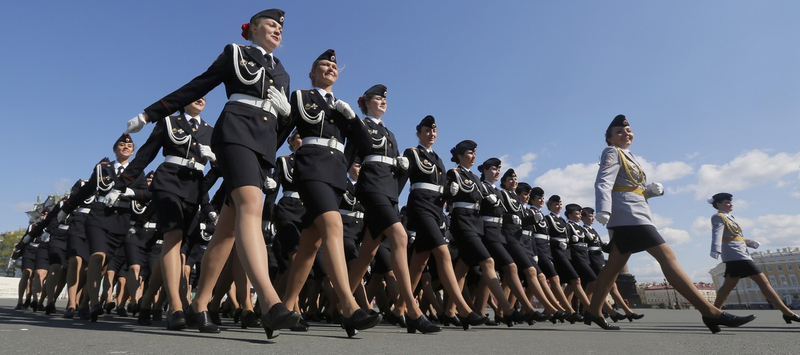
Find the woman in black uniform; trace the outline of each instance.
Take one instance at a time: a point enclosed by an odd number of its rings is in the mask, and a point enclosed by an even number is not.
[[[356,142],[359,156],[363,163],[358,183],[356,187],[356,194],[365,208],[365,221],[367,228],[359,253],[359,257],[354,262],[350,271],[350,287],[355,289],[366,271],[369,263],[374,257],[383,239],[388,238],[390,245],[392,268],[398,283],[400,294],[399,300],[395,305],[395,316],[402,317],[406,311],[408,315],[405,321],[409,334],[418,330],[424,333],[437,332],[442,329],[431,323],[418,307],[414,298],[409,276],[407,246],[408,238],[405,229],[401,223],[398,208],[398,175],[405,174],[409,167],[409,160],[399,154],[394,134],[386,128],[382,120],[387,108],[386,95],[386,86],[379,84],[368,89],[358,101],[361,112],[366,115],[360,134]]]
[[[578,301],[586,307],[589,307],[589,300],[582,288],[580,276],[573,266],[571,261],[572,257],[569,238],[567,222],[559,215],[563,208],[563,204],[559,195],[553,195],[548,199],[547,206],[550,213],[544,217],[548,227],[550,239],[550,249],[552,257],[552,261],[558,274],[561,283],[568,283],[564,290],[565,295],[569,296],[573,294],[577,296]],[[579,313],[575,313],[568,319],[572,324],[572,320],[579,322],[583,320]],[[559,283],[558,287],[562,287]]]
[[[457,314],[448,314],[449,309],[440,315],[444,323],[460,324],[466,331],[471,326],[484,324],[488,319],[474,312],[465,300],[456,279],[451,256],[443,231],[446,219],[443,213],[444,204],[445,168],[443,161],[432,149],[438,135],[435,118],[428,114],[416,127],[416,133],[420,144],[416,147],[406,149],[403,155],[409,162],[409,169],[401,181],[401,191],[406,178],[409,180],[411,189],[408,198],[406,213],[408,220],[408,229],[416,233],[409,265],[412,289],[416,289],[429,258],[433,254],[438,275],[450,301],[454,303],[458,312]]]
[[[268,338],[274,337],[273,330],[292,327],[299,319],[299,314],[288,310],[281,302],[270,281],[266,245],[262,237],[261,224],[263,201],[262,189],[269,170],[274,167],[276,151],[290,131],[289,122],[290,107],[285,93],[289,91],[289,77],[279,60],[271,54],[281,44],[284,12],[278,9],[268,9],[255,14],[243,28],[243,37],[252,40],[253,45],[227,45],[222,53],[206,71],[179,89],[153,104],[129,122],[130,131],[139,129],[148,121],[157,121],[201,98],[220,84],[224,84],[229,99],[216,123],[211,140],[211,147],[219,163],[229,197],[220,214],[216,234],[205,253],[203,264],[206,268],[199,282],[197,295],[192,304],[193,310],[199,314],[198,326],[205,330],[213,330],[207,316],[207,305],[211,298],[214,286],[235,242],[240,259],[262,302],[262,323]]]
[[[91,195],[85,200],[79,202],[79,206],[69,214],[69,225],[67,245],[67,256],[69,265],[67,271],[67,284],[68,304],[63,318],[72,319],[80,301],[77,297],[85,284],[87,267],[87,262],[90,256],[88,244],[85,231],[85,221],[90,211],[90,207],[94,200],[95,196]],[[87,180],[78,180],[71,190],[71,193],[77,193],[82,186],[89,182]]]
[[[66,252],[69,226],[69,221],[65,220],[63,223],[59,223],[55,228],[49,228],[50,236],[48,246],[48,260],[50,264],[45,284],[45,289],[47,293],[47,304],[45,307],[46,314],[49,315],[55,312],[56,308],[55,304],[58,296],[61,292],[66,281],[66,275],[64,272],[67,266]],[[61,204],[67,198],[62,198]]]
[[[369,315],[358,307],[348,283],[347,267],[344,252],[342,217],[339,212],[339,205],[346,188],[346,174],[350,163],[345,155],[344,143],[362,124],[348,104],[334,97],[332,88],[339,75],[335,52],[329,48],[313,62],[309,75],[313,89],[293,92],[291,100],[293,120],[302,139],[302,145],[296,153],[295,182],[298,192],[306,210],[301,223],[303,228],[296,256],[288,275],[286,292],[283,299],[299,311],[298,297],[310,272],[320,245],[324,245],[323,252],[325,268],[339,301],[339,306],[343,317],[342,326],[349,336],[354,336],[358,330],[372,328],[381,321],[380,315]]]
[[[128,293],[131,299],[132,306],[131,310],[134,316],[139,312],[139,302],[144,271],[147,266],[148,255],[152,245],[151,241],[156,233],[156,224],[149,221],[155,207],[148,208],[148,203],[136,201],[132,204],[133,217],[132,215],[133,224],[129,230],[124,243],[125,252],[127,259],[129,276],[127,282]],[[154,171],[151,171],[146,174],[146,183],[151,187],[154,176]]]

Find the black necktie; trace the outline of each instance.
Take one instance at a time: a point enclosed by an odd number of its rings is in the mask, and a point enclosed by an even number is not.
[[[267,67],[270,69],[274,69],[274,63],[273,58],[271,54],[268,53],[264,55],[264,56],[267,63]]]
[[[193,131],[197,131],[198,125],[198,120],[195,118],[190,118],[190,120],[189,121]]]
[[[325,95],[326,101],[331,107],[333,105],[334,99],[332,94],[331,93],[328,93]]]
[[[124,166],[120,165],[117,170],[117,176],[119,176],[124,170],[125,169]]]

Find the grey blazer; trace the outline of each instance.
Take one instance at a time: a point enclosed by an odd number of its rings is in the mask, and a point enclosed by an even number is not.
[[[611,214],[607,227],[642,225],[654,225],[647,199],[651,196],[646,196],[646,176],[641,167],[629,150],[612,147],[606,147],[602,152],[600,164],[595,183],[596,212],[610,212]]]
[[[752,260],[747,249],[747,242],[742,233],[740,228],[731,215],[720,211],[711,217],[712,231],[712,235],[711,252],[720,253],[723,262],[746,260]]]

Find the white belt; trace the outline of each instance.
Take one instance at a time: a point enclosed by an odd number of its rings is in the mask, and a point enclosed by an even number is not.
[[[532,231],[528,230],[522,230],[522,234],[526,236],[532,236]]]
[[[164,161],[168,163],[180,165],[186,167],[200,171],[204,171],[205,165],[201,163],[196,161],[175,156],[171,155],[166,155]]]
[[[419,183],[415,183],[411,185],[411,190],[420,189],[422,189],[436,192],[440,194],[444,193],[443,192],[443,187],[440,185],[430,183],[420,182]]]
[[[377,155],[368,155],[363,159],[363,163],[375,163],[373,162],[381,163],[393,166],[395,165],[395,158],[387,157],[389,156]]]
[[[553,240],[551,241],[562,242],[567,242],[567,240],[568,239],[564,238],[553,237],[549,239]]]
[[[295,198],[298,199],[300,198],[299,193],[294,191],[290,191],[284,190],[283,193],[283,197]]]
[[[307,144],[312,145],[325,146],[339,151],[344,153],[344,144],[335,139],[331,139],[314,137],[307,137],[302,139],[303,144],[305,145]]]
[[[602,251],[602,248],[598,246],[592,246],[588,248],[590,251]]]
[[[143,225],[143,228],[148,229],[155,229],[157,226],[155,222],[148,222]]]
[[[160,239],[156,241],[155,244],[163,244],[163,240]]]
[[[572,246],[581,247],[585,247],[583,248],[587,247],[587,243],[576,243],[572,244]]]
[[[475,210],[479,210],[479,203],[458,202],[457,202],[453,202],[453,208],[461,208]]]
[[[84,208],[79,208],[75,210],[79,213],[89,213],[91,209],[86,207],[82,207]]]
[[[273,114],[273,116],[278,117],[277,111],[269,100],[257,98],[249,95],[243,94],[232,94],[229,98],[229,102],[233,101],[242,103],[250,105],[261,109],[266,112],[269,112]]]
[[[490,222],[500,224],[502,224],[502,220],[500,217],[482,216],[482,220],[485,222]]]
[[[206,245],[199,245],[199,246],[202,250],[206,250],[208,246]]]
[[[358,219],[363,219],[364,215],[364,213],[359,211],[354,211],[342,209],[340,209],[339,212],[342,216],[347,216],[352,217]]]
[[[130,202],[122,201],[118,200],[114,203],[113,207],[120,208],[129,208],[130,206]],[[97,197],[94,202],[105,203],[106,198],[104,197],[106,196],[97,196]]]
[[[540,234],[536,233],[534,233],[533,236],[538,239],[548,240],[550,239],[549,235]]]
[[[60,224],[58,227],[58,229],[64,230],[68,230],[69,229],[69,225],[64,224]]]

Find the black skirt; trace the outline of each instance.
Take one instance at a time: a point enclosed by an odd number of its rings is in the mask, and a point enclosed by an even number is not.
[[[380,237],[385,230],[396,223],[400,223],[400,219],[397,201],[392,199],[387,196],[373,193],[367,195],[360,199],[365,209],[365,214],[364,221],[373,239]]]
[[[610,232],[610,245],[616,245],[621,254],[637,253],[658,245],[666,243],[653,225],[636,225],[634,226],[620,226],[608,228]]]
[[[738,260],[736,261],[732,261],[726,262],[726,268],[724,276],[727,277],[734,277],[743,278],[751,276],[760,274],[761,271],[755,264],[752,260]]]

